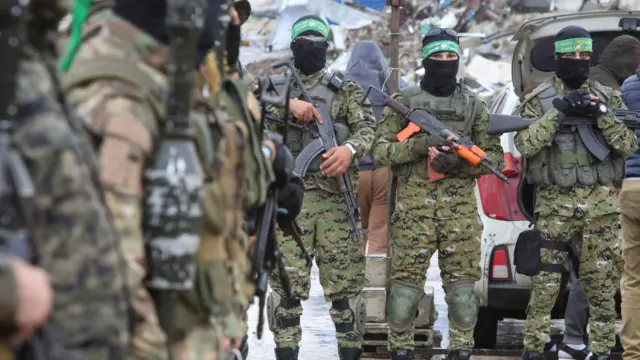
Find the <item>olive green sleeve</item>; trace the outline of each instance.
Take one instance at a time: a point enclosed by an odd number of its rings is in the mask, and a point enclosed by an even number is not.
[[[476,145],[486,153],[486,158],[493,166],[497,168],[503,160],[504,157],[499,135],[488,135],[489,109],[484,101],[479,100],[481,104],[474,120],[473,131],[473,139]],[[460,167],[460,172],[466,174],[477,176],[490,174],[490,171],[483,167],[475,166],[464,161],[463,161]]]
[[[634,153],[638,148],[638,141],[634,131],[626,127],[623,122],[617,119],[611,111],[610,111],[598,118],[598,126],[601,130],[608,144],[618,152],[624,156],[628,156]],[[608,105],[609,109],[618,108],[626,108],[621,98],[619,91],[614,90],[611,97]]]
[[[544,113],[540,103],[536,98],[529,101],[525,100],[525,104],[520,114],[523,118],[538,118],[533,124],[526,129],[519,131],[515,137],[515,143],[516,147],[523,157],[530,157],[536,154],[543,149],[545,145],[549,142],[557,131],[558,123],[558,118],[560,114],[557,109],[551,108],[548,112]]]
[[[379,167],[383,167],[411,162],[425,156],[416,151],[416,139],[420,136],[426,136],[422,134],[414,136],[401,142],[397,141],[397,134],[407,125],[408,121],[388,107],[386,107],[376,130],[373,147],[371,153],[375,166]],[[394,94],[393,98],[401,102],[401,94]]]
[[[15,313],[17,312],[18,304],[18,287],[12,265],[14,259],[10,256],[5,254],[0,254],[0,324],[4,327],[10,327],[15,325]]]

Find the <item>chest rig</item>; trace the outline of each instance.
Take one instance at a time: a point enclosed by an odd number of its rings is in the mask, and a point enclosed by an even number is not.
[[[437,97],[423,90],[418,85],[401,91],[402,98],[401,99],[404,105],[412,109],[419,109],[427,111],[439,120],[446,126],[453,131],[464,136],[472,137],[472,129],[480,101],[478,101],[475,95],[463,86],[459,86],[451,97]],[[423,158],[407,164],[395,165],[392,168],[394,175],[401,177],[415,176],[427,179],[428,177],[426,158]],[[404,126],[408,125],[406,121],[402,125]]]
[[[333,123],[337,141],[339,145],[343,144],[351,135],[347,124],[336,121],[337,110],[334,106],[334,101],[337,93],[341,90],[345,80],[345,76],[340,72],[324,74],[320,80],[304,88],[311,99],[314,105],[321,105],[326,108],[330,109],[331,122]],[[290,126],[287,130],[287,146],[296,160],[303,149],[320,136],[315,125],[311,124],[308,126]],[[272,77],[272,82],[279,94],[284,92],[286,86],[285,77],[281,76]],[[308,172],[313,173],[319,171],[319,166],[323,160],[319,156],[312,161],[308,168]],[[297,99],[301,97],[302,91],[294,85],[291,86],[290,99]]]
[[[475,95],[463,86],[459,86],[451,97],[437,97],[423,90],[417,86],[401,91],[402,101],[405,105],[412,109],[421,109],[429,112],[453,131],[466,136],[470,136],[474,118],[477,111],[477,103]]]
[[[526,173],[528,183],[541,186],[557,185],[566,188],[570,188],[579,185],[585,186],[604,185],[609,185],[621,182],[624,176],[624,159],[609,148],[600,129],[595,125],[587,123],[587,119],[576,116],[567,116],[560,123],[556,133],[549,143],[537,154],[528,159],[526,163]],[[552,101],[560,96],[552,78],[544,82],[521,106],[525,105],[530,99],[537,98],[541,105],[542,111],[546,113],[553,108]],[[589,90],[606,103],[610,97],[610,90],[594,83]]]

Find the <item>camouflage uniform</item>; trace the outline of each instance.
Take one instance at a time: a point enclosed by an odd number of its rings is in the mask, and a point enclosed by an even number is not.
[[[392,247],[391,291],[387,303],[387,320],[389,324],[389,347],[393,350],[414,350],[414,322],[419,301],[424,294],[425,276],[433,252],[438,251],[439,261],[449,312],[450,350],[473,349],[473,334],[479,303],[473,288],[474,282],[481,278],[480,266],[481,228],[474,191],[476,178],[488,172],[462,161],[454,175],[432,183],[427,178],[427,157],[415,152],[415,136],[402,142],[397,141],[397,134],[408,125],[408,120],[386,108],[378,127],[372,154],[376,166],[392,166],[392,171],[398,178],[398,195],[396,209],[390,220]],[[502,154],[499,137],[487,135],[488,119],[488,108],[484,102],[476,98],[472,92],[463,86],[450,97],[436,97],[417,87],[405,90],[393,97],[412,108],[425,108],[454,131],[468,136],[488,154],[488,158],[492,164],[499,164]]]
[[[49,323],[51,342],[68,351],[63,357],[53,353],[46,354],[52,358],[112,360],[127,358],[130,337],[126,290],[123,278],[124,268],[118,246],[118,238],[102,196],[97,164],[92,147],[80,119],[74,116],[65,103],[56,78],[56,58],[50,50],[53,46],[42,33],[42,38],[29,40],[40,47],[27,47],[19,64],[17,98],[19,124],[13,135],[13,142],[24,158],[34,184],[35,195],[32,205],[34,227],[30,230],[39,259],[39,265],[51,274],[51,283],[55,292],[54,307]],[[28,26],[30,30],[42,29],[43,21],[36,16]],[[48,10],[53,5],[35,1],[30,4],[38,10]]]
[[[208,125],[212,132],[213,151],[201,155],[206,163],[211,164],[208,169],[208,177],[215,179],[207,187],[206,193],[208,197],[205,208],[207,219],[200,256],[204,275],[210,278],[208,295],[211,302],[203,310],[210,308],[210,310],[199,314],[201,321],[209,321],[228,338],[241,338],[247,332],[242,327],[249,302],[255,291],[253,286],[248,280],[251,271],[248,256],[249,241],[245,226],[245,215],[256,208],[265,201],[268,187],[273,180],[273,173],[261,150],[262,139],[258,135],[259,124],[256,120],[257,104],[247,85],[241,80],[226,79],[223,88],[234,90],[243,104],[235,103],[228,91],[214,91],[206,101],[200,103],[200,109],[208,114]],[[218,356],[229,355],[222,353],[222,337],[214,338],[209,336],[210,340],[219,350]],[[199,359],[195,350],[184,359]],[[205,66],[208,71],[213,70],[215,66],[205,60]],[[202,337],[208,336],[205,330],[200,332]],[[188,313],[179,317],[189,317]],[[218,359],[212,356],[206,359]],[[198,139],[203,144],[205,139]],[[194,304],[196,299],[190,299]],[[220,216],[221,212],[227,216]]]
[[[161,95],[166,93],[167,81],[163,72],[164,62],[168,52],[166,47],[128,22],[122,19],[107,8],[93,12],[85,24],[83,43],[70,70],[63,75],[63,85],[71,101],[86,122],[86,126],[94,137],[99,156],[101,179],[105,192],[105,196],[121,238],[120,245],[127,262],[127,278],[136,318],[133,329],[132,359],[167,359],[166,337],[158,322],[154,304],[143,282],[146,272],[144,265],[144,244],[142,224],[143,170],[152,158],[154,145],[159,139],[160,120],[164,109],[161,105]],[[60,43],[61,49],[68,42],[64,37]],[[64,28],[63,35],[69,31]]]
[[[349,219],[343,196],[339,191],[336,179],[324,177],[312,164],[304,180],[305,194],[302,211],[298,218],[303,231],[303,241],[306,247],[317,251],[316,262],[320,271],[320,282],[323,287],[326,301],[332,302],[331,317],[336,326],[336,335],[339,347],[348,348],[361,348],[364,329],[364,300],[361,294],[364,284],[364,256],[361,238],[356,236]],[[310,288],[310,268],[292,237],[284,237],[281,243],[281,249],[292,286],[293,298],[286,298],[276,270],[273,274],[270,282],[272,289],[267,305],[269,325],[278,348],[297,348],[301,338],[300,318],[302,311],[300,300],[308,300]],[[364,93],[355,82],[347,80],[335,95],[331,111],[332,121],[348,126],[351,136],[344,142],[353,145],[357,152],[352,158],[357,159],[369,151],[374,135],[375,118],[369,105],[359,105]],[[324,69],[309,76],[300,73],[301,80],[313,98],[313,87],[319,86],[326,73]],[[292,142],[286,144],[295,156],[305,144]],[[281,128],[274,127],[270,129],[282,132]]]
[[[580,281],[590,302],[590,351],[600,354],[608,354],[614,343],[615,328],[614,323],[615,318],[614,297],[618,282],[612,279],[618,278],[613,259],[616,255],[619,229],[619,209],[614,188],[611,181],[602,184],[600,167],[611,163],[614,175],[609,177],[621,177],[624,166],[622,158],[637,150],[637,140],[633,132],[628,129],[610,113],[598,117],[598,125],[607,142],[614,150],[610,156],[601,163],[592,159],[586,163],[595,165],[600,183],[593,185],[582,185],[578,182],[569,187],[558,185],[555,179],[551,183],[543,179],[555,168],[552,159],[544,157],[546,152],[553,154],[549,149],[556,149],[559,112],[549,103],[549,99],[564,95],[569,91],[560,80],[554,76],[540,85],[526,97],[518,111],[523,117],[539,118],[534,124],[516,135],[515,143],[526,162],[527,182],[536,185],[536,201],[535,212],[538,217],[537,226],[545,240],[568,243],[575,234],[582,232],[580,271]],[[561,274],[542,271],[539,275],[532,277],[532,293],[524,333],[525,349],[530,352],[542,352],[549,331],[551,310],[556,300],[560,288]],[[624,108],[619,92],[603,86],[595,81],[589,80],[580,87],[597,96],[610,108]],[[567,252],[542,248],[540,256],[544,263],[563,264],[567,259]],[[577,170],[579,179],[583,168],[573,165],[576,170],[570,167],[563,173],[570,174]],[[580,142],[575,145],[578,150],[585,147]],[[556,161],[565,169],[567,165]],[[552,139],[553,147],[548,146]]]

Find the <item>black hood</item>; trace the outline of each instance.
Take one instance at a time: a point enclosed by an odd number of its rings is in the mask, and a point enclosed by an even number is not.
[[[619,87],[624,81],[624,80],[635,73],[637,68],[640,63],[640,40],[630,35],[622,35],[612,40],[603,52],[598,61],[597,68],[603,69],[609,73],[617,83]],[[606,86],[611,86],[606,84]]]
[[[366,94],[370,85],[380,89],[387,78],[389,69],[385,58],[382,52],[378,46],[374,41],[365,41],[358,41],[352,49],[350,58],[347,64],[347,77],[357,83]],[[373,110],[377,120],[379,120],[385,107],[373,105]],[[372,104],[381,104],[383,100],[377,98],[372,94],[370,100]]]
[[[152,36],[159,41],[165,44],[169,43],[166,21],[166,10],[167,4],[166,0],[116,0],[116,4],[114,10],[117,14]],[[205,15],[205,23],[198,46],[199,52],[202,58],[211,49],[218,38],[220,23],[219,19],[220,5],[229,0],[208,0],[207,11]]]

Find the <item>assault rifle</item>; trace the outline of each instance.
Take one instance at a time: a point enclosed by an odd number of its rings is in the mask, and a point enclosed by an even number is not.
[[[281,284],[287,296],[291,298],[291,284],[284,265],[281,252],[279,251],[276,233],[276,229],[278,189],[269,189],[266,202],[258,215],[256,226],[256,238],[254,254],[252,261],[252,278],[256,286],[256,295],[259,300],[259,315],[257,327],[257,337],[261,340],[264,324],[264,308],[266,304],[266,300],[268,288],[268,277],[273,270],[277,265]],[[262,114],[264,116],[266,104],[272,104],[272,105],[285,108],[285,123],[287,122],[288,116],[288,104],[289,86],[285,97],[275,97],[269,95],[266,88],[261,80],[260,84],[261,90]],[[273,138],[274,142],[279,140]],[[304,246],[302,248],[304,252]]]
[[[599,131],[595,131],[597,128],[597,116],[573,117],[566,117],[562,115],[559,121],[559,126],[573,126],[577,127],[578,132],[587,149],[598,159],[604,160],[610,152],[610,148]],[[492,114],[489,117],[488,134],[501,134],[526,129],[538,119],[532,118],[523,118],[519,116]],[[636,111],[620,109],[613,109],[613,113],[616,118],[621,121],[629,128],[635,129],[640,128],[640,111]]]
[[[34,229],[33,216],[33,205],[35,190],[29,171],[23,158],[12,142],[12,136],[17,120],[18,106],[16,102],[18,67],[23,46],[26,40],[25,15],[29,3],[16,0],[3,2],[0,6],[0,16],[3,20],[0,29],[0,51],[3,55],[0,59],[0,205],[0,246],[3,251],[37,266],[38,258],[29,229]],[[51,348],[47,330],[43,327],[25,343],[13,349],[14,359],[24,359],[42,360],[50,358]],[[14,326],[0,327],[0,336],[5,339],[16,333],[18,329]]]
[[[196,46],[204,23],[207,0],[167,0],[166,22],[170,39],[171,55],[168,66],[169,88],[166,117],[161,140],[152,165],[144,172],[145,187],[144,237],[148,262],[147,286],[155,302],[160,322],[171,343],[177,339],[173,327],[174,299],[177,291],[186,291],[193,288],[196,268],[195,260],[199,245],[203,216],[202,204],[204,175],[194,142],[194,135],[189,118],[192,91],[195,84],[194,60],[197,56]]]
[[[370,93],[374,92],[384,101],[383,105],[387,106],[410,121],[408,126],[397,135],[398,141],[404,141],[416,133],[420,132],[424,132],[430,135],[435,135],[446,139],[450,137],[454,139],[452,145],[458,155],[470,164],[476,166],[482,166],[488,170],[505,183],[509,184],[509,180],[500,171],[493,167],[486,158],[486,153],[476,145],[469,139],[450,130],[441,122],[425,110],[408,108],[379,89],[370,86],[363,99],[367,99]],[[444,174],[437,173],[430,165],[431,159],[429,159],[429,178],[432,182],[443,178]]]
[[[339,146],[331,116],[331,111],[330,104],[312,104],[315,106],[323,120],[323,124],[317,121],[308,128],[313,137],[314,135],[315,140],[305,147],[296,158],[293,173],[301,178],[304,178],[311,163],[319,156],[333,148]],[[359,217],[359,206],[351,178],[347,171],[345,173],[337,177],[338,185],[346,203],[348,216],[355,234],[360,234],[358,222]],[[294,66],[291,59],[272,64],[271,68],[275,69],[286,67],[293,78],[293,83],[300,92],[303,101],[313,103],[312,98],[308,94]],[[342,80],[336,78],[341,84]]]

